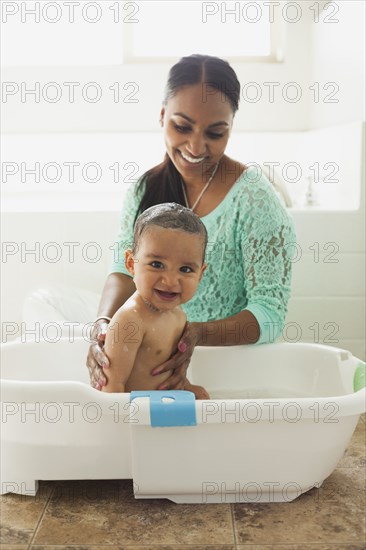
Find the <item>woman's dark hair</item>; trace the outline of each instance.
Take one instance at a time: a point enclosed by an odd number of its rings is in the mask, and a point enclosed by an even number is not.
[[[230,101],[234,116],[239,106],[240,90],[240,84],[234,71],[227,61],[213,56],[194,54],[183,58],[170,69],[163,102],[164,106],[182,87],[202,83],[218,91]],[[148,208],[157,204],[168,202],[175,202],[184,206],[185,202],[181,182],[181,176],[166,152],[163,162],[144,173],[138,185],[137,192],[144,190],[135,219],[135,223],[139,214]]]
[[[149,208],[139,215],[134,226],[134,233],[132,249],[133,254],[137,254],[141,237],[147,230],[153,226],[157,226],[167,229],[173,229],[183,231],[187,233],[194,234],[201,237],[203,250],[202,263],[204,262],[206,248],[208,240],[208,234],[205,226],[199,217],[190,209],[175,203],[162,203]]]

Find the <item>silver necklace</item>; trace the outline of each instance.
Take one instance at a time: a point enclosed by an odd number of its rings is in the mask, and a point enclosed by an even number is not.
[[[209,186],[214,177],[218,169],[219,161],[216,165],[212,174],[202,190],[194,204],[191,208],[189,206],[187,197],[185,189],[185,185],[181,177],[181,182],[184,196],[186,205],[186,207],[191,209],[193,212],[196,207],[198,203]]]

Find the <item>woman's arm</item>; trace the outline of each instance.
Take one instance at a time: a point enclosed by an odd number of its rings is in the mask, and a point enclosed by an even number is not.
[[[190,325],[196,334],[196,345],[205,346],[227,346],[253,344],[257,342],[260,336],[260,328],[257,319],[250,311],[242,310],[242,311],[230,317],[224,319],[206,322],[192,322]]]
[[[135,292],[136,288],[134,283],[132,277],[126,275],[121,273],[113,273],[108,276],[104,286],[97,313],[97,317],[101,317],[105,316],[108,318],[112,318],[115,313],[121,305],[126,302],[129,297]]]
[[[248,302],[245,309],[255,317],[260,329],[260,334],[256,344],[273,343],[282,333],[285,323],[289,300],[291,293],[292,267],[293,255],[296,248],[296,235],[291,217],[280,203],[266,197],[262,204],[267,207],[261,221],[257,216],[252,226],[252,231],[247,230],[243,233],[242,248],[245,277],[245,285]]]

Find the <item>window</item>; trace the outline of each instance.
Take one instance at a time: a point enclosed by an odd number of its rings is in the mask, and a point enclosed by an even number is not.
[[[114,22],[114,14],[111,9],[113,2],[88,2],[82,0],[78,2],[30,2],[26,1],[2,3],[1,50],[1,63],[3,67],[50,67],[97,66],[120,65],[122,61],[122,25]]]
[[[171,62],[183,56],[195,53],[201,53],[238,61],[250,61],[261,62],[282,61],[283,53],[283,39],[284,35],[283,18],[278,16],[273,18],[274,22],[270,22],[269,2],[225,2],[155,1],[153,2],[130,2],[131,7],[135,4],[134,24],[124,25],[124,61],[128,63]]]
[[[235,61],[269,62],[282,61],[283,51],[284,24],[280,6],[271,14],[268,1],[215,2],[187,1],[106,1],[92,2],[81,0],[77,2],[1,2],[2,13],[1,60],[4,67],[30,66],[47,67],[70,66],[117,66],[123,63],[170,63],[185,55],[200,53],[221,57]]]

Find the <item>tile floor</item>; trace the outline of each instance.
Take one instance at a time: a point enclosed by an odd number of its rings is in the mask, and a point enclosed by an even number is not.
[[[366,550],[365,515],[365,468],[366,464],[365,447],[365,414],[360,419],[347,451],[336,469],[319,489],[314,488],[290,503],[246,504],[214,504],[178,505],[164,499],[134,500],[131,480],[93,481],[41,482],[37,497],[3,494],[1,508],[2,531],[1,544],[2,550],[145,550],[149,549],[166,550]]]

